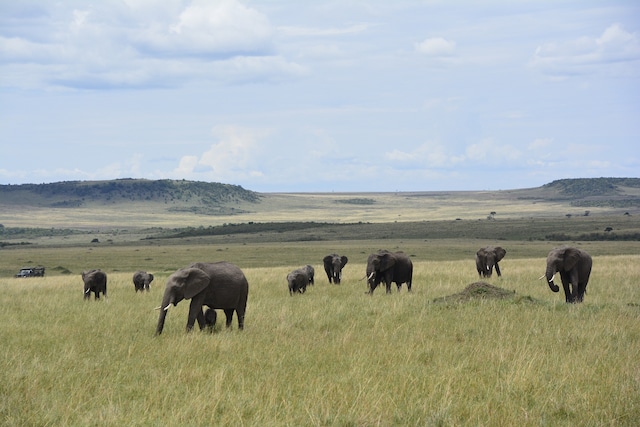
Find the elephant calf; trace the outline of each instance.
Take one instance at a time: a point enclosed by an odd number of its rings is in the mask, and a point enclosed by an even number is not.
[[[296,269],[291,272],[287,275],[287,279],[290,296],[296,293],[305,293],[307,286],[310,282],[309,274],[305,266],[302,268]]]
[[[211,308],[207,308],[204,312],[204,321],[205,327],[209,332],[213,332],[217,319],[217,314],[215,310]]]
[[[149,291],[150,285],[154,278],[153,274],[142,271],[136,271],[133,276],[133,281],[136,292]]]

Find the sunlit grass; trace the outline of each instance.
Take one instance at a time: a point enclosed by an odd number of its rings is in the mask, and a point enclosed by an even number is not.
[[[474,301],[464,304],[435,304],[433,299],[458,292],[478,278],[472,260],[444,261],[415,260],[414,292],[365,295],[364,262],[356,257],[345,268],[343,285],[329,285],[320,265],[316,263],[317,281],[304,295],[289,296],[285,276],[297,264],[243,268],[251,285],[244,332],[217,327],[217,333],[184,332],[189,303],[183,302],[170,311],[162,336],[154,337],[158,306],[168,272],[159,272],[148,293],[136,295],[131,279],[133,271],[109,272],[109,298],[105,301],[83,301],[80,275],[24,279],[0,279],[0,339],[3,344],[0,351],[0,425],[334,425],[338,426],[441,425],[637,425],[640,420],[640,285],[640,256],[594,256],[594,271],[583,305],[565,305],[563,294],[554,294],[538,279],[544,269],[544,258],[504,259],[503,278],[492,277],[491,284],[517,292],[514,301]]]

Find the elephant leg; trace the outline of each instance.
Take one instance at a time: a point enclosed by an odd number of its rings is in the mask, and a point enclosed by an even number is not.
[[[201,298],[194,297],[191,300],[188,317],[186,328],[186,332],[190,332],[193,328],[197,319],[199,324],[201,329],[204,323],[204,316],[202,310],[202,303]]]
[[[231,326],[233,317],[234,309],[224,309],[224,312],[226,317],[226,321],[225,326],[228,328],[232,327]]]
[[[94,293],[94,298],[95,300],[99,300],[100,298],[100,293],[97,289]]]
[[[498,264],[496,261],[495,268],[496,272],[498,277],[501,277],[501,272]]]
[[[201,309],[199,313],[196,316],[196,320],[200,329],[201,330],[202,330],[206,327],[206,323],[205,319],[204,314]]]
[[[572,291],[570,284],[570,280],[571,280],[568,274],[564,272],[561,272],[561,280],[562,282],[565,295],[565,302],[568,303],[573,303],[574,299]]]
[[[386,288],[386,293],[389,294],[391,293],[391,281],[387,281],[385,282]]]

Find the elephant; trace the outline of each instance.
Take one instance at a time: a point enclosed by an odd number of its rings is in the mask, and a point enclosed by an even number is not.
[[[81,275],[84,283],[84,299],[89,299],[91,292],[93,292],[96,300],[100,299],[100,294],[101,292],[106,299],[107,295],[107,276],[104,272],[99,269],[93,269],[91,270],[83,271]]]
[[[154,279],[153,274],[142,271],[136,271],[133,276],[133,281],[136,292],[140,291],[141,292],[145,291],[149,291],[150,284]]]
[[[249,286],[246,277],[240,268],[228,262],[223,261],[212,263],[197,262],[178,270],[168,277],[164,294],[161,305],[156,331],[156,335],[161,335],[168,310],[171,305],[175,306],[184,299],[191,299],[187,323],[185,331],[190,332],[197,320],[201,330],[205,328],[206,324],[202,307],[206,305],[210,310],[223,309],[226,316],[226,327],[230,328],[234,311],[237,315],[238,326],[240,330],[244,329],[244,323]]]
[[[501,247],[486,246],[478,250],[476,254],[476,267],[480,277],[491,277],[493,272],[494,266],[498,277],[501,277],[501,273],[498,262],[502,260],[506,254],[506,250]]]
[[[215,310],[210,308],[207,308],[204,312],[204,318],[205,326],[209,332],[213,332],[217,319],[217,314]]]
[[[290,296],[296,293],[306,293],[306,288],[310,281],[306,266],[292,271],[287,275],[287,279]]]
[[[565,299],[566,303],[582,303],[590,275],[592,266],[592,258],[588,253],[577,248],[564,246],[563,247],[555,248],[550,251],[547,257],[546,265],[546,273],[539,279],[546,278],[550,289],[554,292],[559,292],[559,287],[553,282],[556,271],[560,273],[565,295]]]
[[[309,279],[309,283],[310,285],[314,285],[314,279],[315,271],[314,267],[308,264],[303,268],[306,270]]]
[[[328,278],[329,283],[340,284],[342,276],[342,270],[347,263],[348,259],[345,255],[341,256],[335,253],[326,256],[323,258],[324,268]]]
[[[386,250],[380,250],[376,253],[371,254],[368,258],[366,270],[366,277],[368,281],[369,289],[368,293],[372,294],[375,289],[380,283],[384,282],[386,286],[386,293],[391,293],[391,283],[395,281],[399,293],[402,283],[406,283],[409,292],[411,292],[413,268],[412,260],[402,251],[394,252],[393,253]]]

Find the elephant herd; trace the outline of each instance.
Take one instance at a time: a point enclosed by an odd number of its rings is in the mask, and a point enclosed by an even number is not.
[[[170,307],[185,299],[191,300],[186,328],[189,332],[197,321],[200,328],[212,331],[217,319],[216,309],[222,309],[226,316],[226,326],[230,328],[234,312],[237,316],[238,328],[243,330],[249,286],[244,273],[236,265],[223,261],[211,263],[196,262],[178,270],[168,277],[159,311],[156,336],[162,333],[167,313]],[[545,278],[552,292],[559,292],[559,287],[554,282],[555,274],[559,272],[567,303],[579,303],[583,301],[592,266],[592,258],[588,253],[577,248],[565,246],[551,250],[547,257],[546,273],[540,279]],[[368,294],[372,294],[377,287],[384,283],[387,293],[391,293],[391,284],[395,283],[399,292],[405,282],[409,292],[412,288],[413,262],[403,251],[380,250],[368,256],[365,276],[368,286]],[[476,252],[476,269],[481,278],[491,277],[494,267],[498,276],[502,276],[498,263],[506,254],[506,250],[498,246],[486,246]],[[89,299],[92,292],[98,300],[101,294],[107,297],[107,275],[98,268],[81,273],[84,284],[84,299]],[[314,267],[309,264],[292,271],[286,276],[290,295],[305,293],[308,285],[314,285]],[[342,270],[349,260],[346,256],[333,253],[322,258],[329,283],[340,284],[342,279]],[[135,292],[148,291],[154,275],[138,270],[133,276]]]

